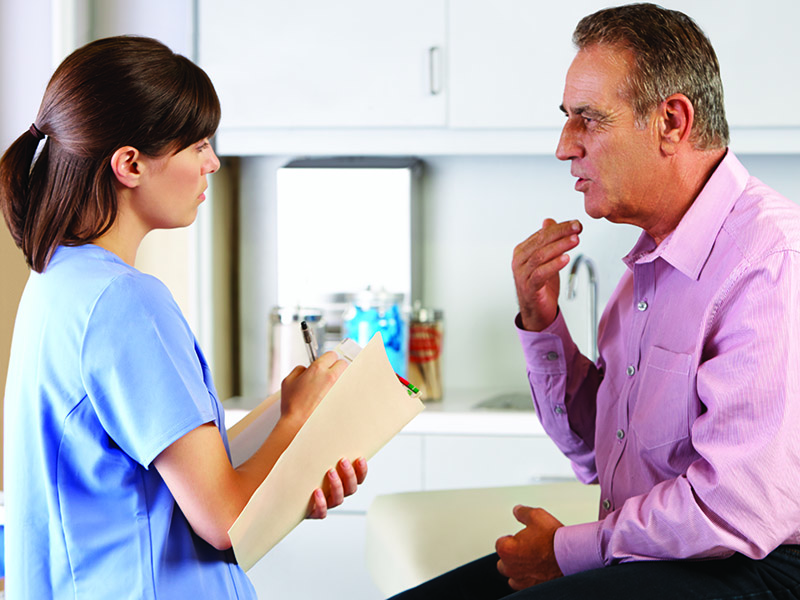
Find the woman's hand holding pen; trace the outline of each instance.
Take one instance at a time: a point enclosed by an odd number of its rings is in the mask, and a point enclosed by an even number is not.
[[[296,424],[298,430],[305,422],[345,369],[347,364],[344,360],[340,360],[334,352],[326,352],[307,367],[299,366],[295,367],[283,381],[281,388],[281,418],[286,419]]]
[[[298,366],[282,381],[281,396],[281,419],[292,423],[299,430],[348,365],[333,352],[327,352],[314,361],[309,367]],[[368,475],[366,459],[360,458],[353,463],[343,458],[337,465],[326,473],[322,487],[315,490],[309,503],[308,518],[321,519],[327,515],[327,510],[343,503],[345,497],[353,494]]]

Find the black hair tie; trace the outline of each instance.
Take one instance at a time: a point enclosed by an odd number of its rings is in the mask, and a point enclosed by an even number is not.
[[[36,125],[32,123],[29,129],[29,132],[40,141],[45,138],[45,134],[36,127]]]

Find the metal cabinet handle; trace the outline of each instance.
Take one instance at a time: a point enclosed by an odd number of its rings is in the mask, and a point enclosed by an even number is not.
[[[433,46],[429,48],[429,90],[431,95],[436,95],[440,94],[442,90],[441,79],[441,49],[437,46]]]

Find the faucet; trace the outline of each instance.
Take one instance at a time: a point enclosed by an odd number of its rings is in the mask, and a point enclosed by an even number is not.
[[[568,284],[567,298],[572,299],[576,297],[575,284],[576,275],[581,265],[585,265],[589,276],[590,292],[590,349],[592,361],[596,361],[598,357],[597,338],[598,332],[597,293],[598,287],[595,266],[592,260],[580,253],[576,258],[573,264],[569,275]]]

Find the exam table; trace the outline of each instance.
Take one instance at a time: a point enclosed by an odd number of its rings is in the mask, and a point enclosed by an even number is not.
[[[496,538],[515,533],[524,527],[513,517],[512,508],[518,504],[545,508],[566,525],[597,520],[600,487],[594,485],[588,486],[574,480],[521,486],[425,491],[389,494],[376,497],[367,512],[366,549],[367,568],[376,585],[384,595],[391,596],[472,560],[493,552]]]

